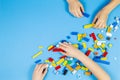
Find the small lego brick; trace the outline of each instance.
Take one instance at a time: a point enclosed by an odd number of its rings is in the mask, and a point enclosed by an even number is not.
[[[85,37],[83,38],[81,39],[87,42],[89,42],[89,39],[87,37]]]
[[[53,62],[54,60],[54,59],[50,57],[49,59],[48,57],[49,62]]]
[[[116,22],[114,22],[112,23],[113,27],[117,26],[119,24]]]
[[[78,32],[71,32],[71,35],[78,35]]]
[[[63,70],[63,75],[66,75],[68,71],[66,68]]]
[[[88,51],[84,54],[87,56],[89,56],[91,52],[91,50],[86,50]]]
[[[61,58],[60,60],[55,63],[58,65],[59,65],[64,62],[64,58]]]
[[[34,62],[37,64],[41,62],[41,59],[38,60]]]
[[[48,47],[48,51],[50,51],[56,47],[53,45],[51,45]]]
[[[63,58],[64,58],[64,59],[68,56],[64,55],[60,57],[60,59]]]
[[[92,72],[87,71],[86,70],[85,75],[89,76],[92,75]]]
[[[87,49],[90,50],[93,52],[94,52],[94,49],[91,47]]]
[[[103,38],[105,37],[101,34],[98,34],[98,38],[101,40],[105,39]]]
[[[88,24],[83,26],[85,27],[83,28],[87,29],[91,28],[96,24]]]
[[[74,47],[78,48],[78,44],[72,44]]]
[[[92,37],[95,42],[97,39],[95,35],[95,33],[91,33],[90,36],[91,37]]]
[[[82,65],[81,70],[89,71],[87,70],[89,69],[84,66],[83,67]]]
[[[98,52],[94,52],[94,55],[98,55]]]
[[[109,33],[112,31],[112,27],[108,27],[107,30],[108,34]]]
[[[83,16],[87,17],[87,19],[90,15],[88,13],[82,12]]]
[[[80,41],[82,40],[82,34],[78,34],[77,36],[77,40]]]
[[[42,46],[38,46],[39,49],[42,49],[44,47]]]
[[[85,32],[83,35],[82,33],[82,38],[86,37],[87,35]]]
[[[80,64],[79,66],[78,64],[75,69],[76,70],[80,70],[81,68]]]
[[[49,60],[45,60],[46,64],[47,63],[51,62]]]
[[[75,70],[68,64],[67,63],[66,68],[68,68],[71,72]]]
[[[67,62],[69,61],[65,60],[64,59],[63,66],[65,66],[69,63]]]
[[[55,70],[58,70],[62,67],[59,65],[55,67]]]
[[[72,72],[73,76],[77,71],[75,70],[73,70]]]
[[[108,47],[111,48],[112,46],[111,42],[110,44],[109,42]]]
[[[69,41],[65,40],[61,40],[60,42],[62,43],[67,42]]]
[[[108,53],[106,50],[102,55],[104,57],[106,57]]]
[[[103,57],[101,58],[99,59],[101,60],[107,60],[107,57]]]
[[[43,51],[39,51],[39,52],[33,55],[32,57],[33,59],[37,57],[43,53]]]
[[[71,64],[73,62],[70,60],[68,60],[68,64]]]
[[[59,48],[55,48],[54,47],[53,52],[63,52],[65,51]]]
[[[97,48],[95,49],[99,48],[97,44],[94,44],[94,48]]]
[[[77,64],[75,63],[76,64],[72,65],[72,68],[76,68]]]
[[[70,36],[66,36],[67,40],[68,39],[72,38]]]
[[[105,48],[106,46],[105,42],[104,44],[103,42],[101,45],[101,48]]]
[[[106,40],[110,40],[111,38],[110,37],[106,37]]]
[[[83,44],[82,46],[79,42],[78,45],[78,49],[82,50],[83,48]]]
[[[82,42],[83,48],[87,48],[87,44],[84,42]]]
[[[58,66],[56,65],[55,62],[53,62],[50,64],[54,67]]]
[[[94,59],[95,62],[102,63],[108,65],[110,64],[110,62],[101,60],[99,59]]]

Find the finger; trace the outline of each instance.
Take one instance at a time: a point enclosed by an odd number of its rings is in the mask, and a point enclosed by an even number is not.
[[[63,42],[63,46],[64,44],[66,47],[70,44],[67,42]]]
[[[48,67],[44,69],[43,76],[45,76],[48,70]]]
[[[38,64],[37,72],[38,71],[39,71],[42,65],[43,64]]]
[[[67,55],[67,53],[65,52],[60,52],[64,55]]]
[[[99,18],[95,17],[92,23],[95,24],[97,23],[98,19]]]
[[[47,69],[44,69],[48,67],[48,65],[46,64],[42,64],[41,68],[40,68],[39,72],[44,73],[44,71]]]
[[[63,42],[63,43],[58,44],[61,46],[62,46],[66,48],[68,46],[67,43]]]
[[[98,20],[95,25],[94,28],[98,28],[99,24],[99,20]]]
[[[82,5],[80,8],[80,9],[83,13],[84,11],[84,9]]]
[[[75,14],[76,15],[74,16],[79,17],[78,11],[76,9]]]
[[[36,71],[38,68],[38,64],[37,64],[34,70]]]
[[[78,14],[80,18],[81,17],[83,16],[82,13],[82,12],[79,8],[78,10]]]

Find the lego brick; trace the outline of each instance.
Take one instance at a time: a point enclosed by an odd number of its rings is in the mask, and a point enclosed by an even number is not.
[[[33,55],[32,57],[33,59],[37,57],[43,53],[43,51],[39,51],[39,52]]]

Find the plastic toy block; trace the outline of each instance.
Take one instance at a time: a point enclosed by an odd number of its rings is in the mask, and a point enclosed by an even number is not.
[[[106,57],[108,53],[108,52],[105,51],[102,55],[104,57]]]
[[[68,62],[66,59],[63,63],[63,66],[65,66],[69,63]]]
[[[55,70],[58,70],[62,67],[59,65],[55,67]]]
[[[77,64],[75,63],[76,64],[72,65],[72,68],[76,68]]]
[[[63,56],[61,56],[60,59],[63,58],[65,59],[67,56],[65,55]]]
[[[88,51],[84,54],[87,56],[89,56],[91,52],[91,50],[86,50]]]
[[[106,40],[110,40],[111,38],[110,37],[106,37]]]
[[[92,33],[91,32],[90,37],[92,37],[95,42],[97,39],[94,33]]]
[[[83,67],[82,65],[81,70],[89,71],[87,70],[89,69],[84,66]]]
[[[94,55],[98,55],[98,52],[94,52]]]
[[[107,57],[103,57],[99,60],[107,60]]]
[[[87,37],[85,37],[83,38],[81,39],[87,42],[89,42],[89,39]]]
[[[56,47],[53,45],[51,45],[48,47],[48,51],[50,51]]]
[[[78,34],[77,36],[77,40],[80,41],[82,40],[82,34]]]
[[[114,22],[112,23],[113,27],[117,26],[119,24],[116,22]]]
[[[65,69],[64,68],[63,75],[66,75],[68,71],[69,70]]]
[[[60,60],[55,63],[58,65],[59,65],[64,62],[64,58],[61,58]]]
[[[54,59],[50,57],[49,59],[48,57],[49,62],[53,62],[54,60]]]
[[[70,60],[68,60],[68,64],[71,64],[73,62]]]
[[[112,46],[111,42],[110,44],[109,42],[108,47],[111,48]]]
[[[82,50],[83,48],[83,44],[82,46],[79,42],[78,45],[78,49]]]
[[[75,70],[73,70],[72,72],[73,76],[77,71]]]
[[[101,45],[101,48],[105,48],[106,46],[105,42],[104,44],[103,42]]]
[[[42,61],[41,60],[41,59],[38,60],[34,62],[37,64]]]
[[[94,49],[91,47],[87,49],[91,51],[94,52]]]
[[[83,35],[82,33],[82,38],[87,36],[87,34],[85,32]]]
[[[78,48],[78,44],[72,44],[74,47]]]
[[[54,47],[53,52],[63,52],[65,51],[59,48],[55,48]]]
[[[78,35],[78,32],[71,32],[71,35]]]
[[[33,55],[32,57],[33,59],[37,57],[43,53],[44,52],[40,51],[39,52]]]
[[[95,49],[99,48],[97,44],[94,44],[94,48],[97,48]]]
[[[39,49],[43,48],[43,46],[38,46]]]
[[[112,27],[108,27],[107,30],[108,33],[111,33],[112,29]]]
[[[112,37],[112,34],[107,32],[106,34],[108,37]]]
[[[62,40],[59,42],[63,43],[64,42],[69,42],[66,40]]]
[[[54,67],[58,66],[56,65],[55,62],[53,62],[50,64]]]
[[[70,36],[66,36],[67,40],[68,39],[72,38]]]
[[[73,71],[75,70],[71,67],[71,66],[67,64],[66,67],[67,68],[72,72]]]
[[[87,29],[91,28],[96,24],[88,24],[83,26],[85,27],[83,28]]]
[[[89,76],[92,75],[92,72],[87,71],[86,70],[85,75]]]
[[[101,40],[105,39],[103,38],[105,37],[101,34],[98,34],[98,38]]]
[[[83,48],[87,48],[87,44],[84,42],[82,42]]]
[[[47,63],[51,62],[49,60],[45,60],[46,64]]]
[[[95,62],[102,63],[108,65],[110,64],[110,62],[101,60],[99,59],[94,59]]]
[[[76,70],[80,70],[81,68],[80,64],[79,66],[78,64],[75,69]]]
[[[90,15],[88,13],[82,12],[83,16],[87,17],[87,19]]]

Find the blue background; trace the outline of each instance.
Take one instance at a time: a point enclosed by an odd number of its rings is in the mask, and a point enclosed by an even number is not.
[[[93,32],[92,31],[96,33],[101,31],[100,30],[92,29],[85,30],[83,29],[83,25],[93,22],[92,21],[97,12],[101,9],[107,4],[109,3],[109,0],[82,0],[82,2],[86,12],[92,15],[88,18],[82,17],[84,18],[76,18],[70,15],[68,11],[68,5],[65,0],[0,0],[0,80],[31,80],[32,77],[32,73],[35,66],[34,61],[37,60],[30,57],[41,49],[38,48],[38,46],[43,45],[44,47],[42,50],[44,51],[43,55],[39,56],[37,59],[41,59],[44,60],[51,56],[52,57],[57,57],[61,55],[62,54],[58,54],[48,53],[46,49],[48,45],[53,44],[57,42],[62,39],[66,39],[65,36],[70,35],[68,34],[72,31],[77,31],[81,33],[85,32],[89,33]],[[112,62],[109,66],[100,64],[99,65],[107,71],[110,76],[111,76],[112,80],[120,80],[119,71],[120,73],[119,65],[120,67],[120,56],[119,52],[120,38],[120,30],[116,31],[118,32],[113,33],[113,37],[117,37],[117,40],[111,39],[111,43],[113,44],[113,48],[109,50],[108,61]],[[53,73],[53,69],[49,69],[48,73],[46,76],[45,80],[75,80],[77,79],[77,75],[73,75],[69,72],[66,76],[60,75],[54,75]],[[113,10],[109,16],[108,20],[108,24],[112,23],[114,21],[114,17],[116,16],[120,16],[120,6],[119,6]],[[97,80],[93,77],[95,76],[88,77],[84,75],[82,71],[78,71],[81,75],[81,80]],[[114,60],[114,57],[118,58],[116,59],[118,60]]]

